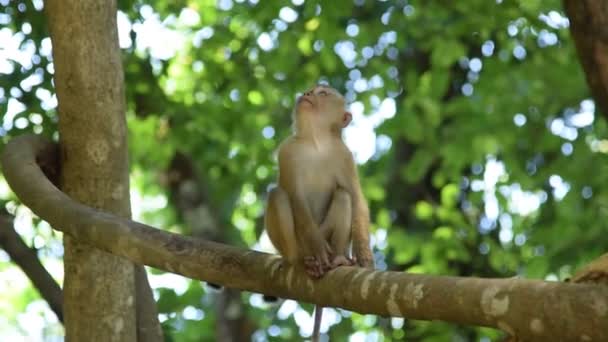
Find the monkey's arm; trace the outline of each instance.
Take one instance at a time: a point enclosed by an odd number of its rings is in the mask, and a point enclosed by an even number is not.
[[[370,245],[369,229],[370,221],[368,204],[362,192],[356,167],[352,156],[349,152],[346,162],[346,169],[348,176],[344,187],[348,190],[352,197],[352,237],[353,253],[359,266],[374,268],[374,260]]]
[[[294,228],[300,255],[306,259],[312,257],[323,266],[329,265],[329,255],[331,251],[318,226],[312,216],[311,211],[306,201],[304,189],[300,180],[302,175],[298,174],[297,161],[289,156],[296,155],[295,151],[291,151],[294,147],[287,146],[282,146],[279,152],[279,186],[285,190],[288,194],[291,207],[293,212]]]

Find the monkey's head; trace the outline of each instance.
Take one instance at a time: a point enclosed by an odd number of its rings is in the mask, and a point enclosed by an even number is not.
[[[323,85],[317,85],[300,96],[297,100],[294,112],[295,117],[296,129],[303,127],[309,127],[316,130],[321,130],[331,132],[341,132],[341,129],[347,126],[352,119],[352,114],[346,110],[344,97],[336,90],[330,87]]]

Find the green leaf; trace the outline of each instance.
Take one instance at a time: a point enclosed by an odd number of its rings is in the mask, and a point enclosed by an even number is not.
[[[415,216],[421,220],[428,220],[432,218],[433,212],[433,206],[429,203],[425,201],[420,201],[416,203],[415,210]]]
[[[422,122],[418,116],[414,112],[409,112],[400,117],[400,119],[403,123],[403,129],[404,129],[403,133],[406,138],[411,142],[418,143],[422,141],[424,137],[424,128]]]
[[[460,192],[458,185],[454,184],[447,184],[442,188],[441,193],[441,202],[444,207],[449,208],[453,208],[456,206]]]
[[[450,66],[454,63],[460,58],[466,56],[466,51],[464,46],[460,42],[453,40],[448,40],[436,39],[434,47],[432,51],[432,55],[431,60],[432,64],[437,67],[446,68]]]
[[[403,170],[403,177],[410,183],[416,183],[420,181],[434,160],[435,157],[433,153],[428,150],[423,148],[419,148],[414,154],[409,163]]]

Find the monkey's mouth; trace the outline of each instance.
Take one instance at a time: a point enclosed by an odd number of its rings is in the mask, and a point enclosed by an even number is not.
[[[297,102],[299,104],[305,101],[312,105],[314,105],[312,101],[307,98],[306,98],[302,96],[302,97],[299,98]]]

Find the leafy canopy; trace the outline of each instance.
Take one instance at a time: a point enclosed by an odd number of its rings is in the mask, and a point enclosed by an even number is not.
[[[362,184],[370,206],[378,268],[412,272],[474,276],[518,276],[563,280],[575,268],[606,251],[603,218],[608,204],[607,173],[600,170],[607,149],[605,120],[596,113],[582,75],[559,1],[472,0],[447,2],[438,0],[281,1],[240,0],[142,1],[119,1],[119,35],[124,58],[135,218],[176,231],[225,241],[237,245],[262,248],[269,243],[263,236],[261,220],[266,189],[277,176],[273,153],[281,139],[290,134],[290,111],[297,93],[318,82],[327,82],[346,94],[356,121],[344,134],[361,165]],[[6,42],[0,50],[0,104],[3,140],[30,131],[56,136],[57,110],[52,81],[53,67],[41,0],[33,1],[0,1],[0,42]],[[212,339],[217,315],[212,304],[215,297],[200,284],[169,275],[157,274],[153,277],[164,326],[172,341]],[[366,335],[388,340],[461,340],[498,337],[497,332],[445,324],[388,319],[330,310],[326,317],[333,338],[360,340]],[[283,340],[309,333],[310,316],[289,301],[270,311],[256,294],[241,294],[239,317],[244,317],[255,340]],[[44,260],[58,260],[57,237],[35,221],[23,230]],[[31,290],[22,289],[11,310],[0,309],[15,323],[26,302],[32,300]],[[4,191],[2,195],[9,211],[20,214],[15,198]],[[191,170],[190,183],[170,177],[184,168]],[[184,196],[184,189],[196,189],[196,201]],[[9,272],[8,260],[2,258],[0,272]]]

